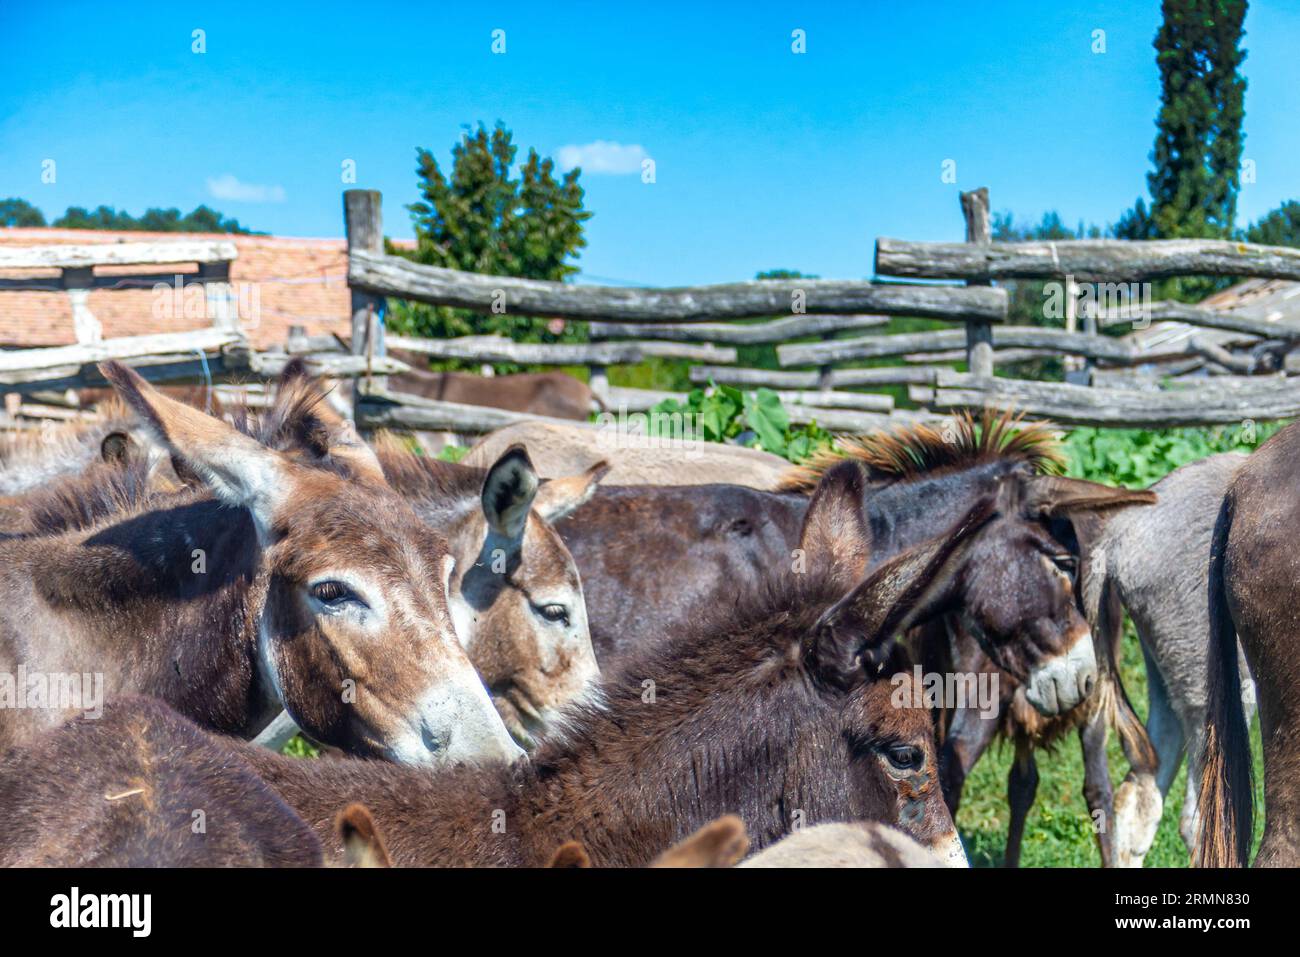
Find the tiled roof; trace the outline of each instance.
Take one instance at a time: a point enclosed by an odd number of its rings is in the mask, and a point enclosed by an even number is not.
[[[326,334],[350,335],[350,297],[346,279],[346,248],[344,239],[308,239],[220,234],[122,232],[44,228],[0,228],[0,244],[20,246],[180,240],[221,240],[235,242],[239,255],[230,265],[232,296],[240,322],[254,345],[261,348],[284,343],[291,325],[303,325],[309,335]],[[103,339],[209,327],[212,321],[197,291],[182,298],[158,296],[151,284],[132,283],[125,274],[159,273],[159,266],[147,267],[96,267],[96,276],[124,275],[119,288],[95,288],[88,293],[86,306],[102,326]],[[66,291],[40,291],[0,286],[0,347],[75,344],[72,304]],[[0,279],[25,279],[57,274],[30,270],[0,270]],[[167,271],[194,272],[193,266]]]

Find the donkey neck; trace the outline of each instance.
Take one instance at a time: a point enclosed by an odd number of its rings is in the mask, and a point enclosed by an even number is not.
[[[262,717],[266,694],[256,668],[257,623],[265,595],[264,576],[259,576],[261,553],[249,513],[206,499],[178,496],[166,505],[84,531],[14,540],[0,545],[0,551],[19,550],[34,599],[75,638],[87,660],[100,659],[115,678],[108,687],[111,695],[136,692],[153,695],[213,728],[234,733],[248,733]]]

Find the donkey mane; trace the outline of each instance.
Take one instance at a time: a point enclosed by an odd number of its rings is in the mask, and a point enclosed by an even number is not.
[[[833,448],[816,453],[809,461],[788,471],[774,492],[811,493],[824,473],[847,457],[863,463],[870,481],[908,480],[995,461],[1022,461],[1041,474],[1056,474],[1065,467],[1065,455],[1050,423],[1023,423],[1023,415],[985,409],[977,422],[965,411],[941,429],[924,423],[839,438]]]

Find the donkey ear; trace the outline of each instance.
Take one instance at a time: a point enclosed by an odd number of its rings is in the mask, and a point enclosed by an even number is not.
[[[116,430],[105,435],[101,442],[100,451],[102,461],[111,464],[122,465],[126,463],[132,451],[133,441],[125,431]]]
[[[538,491],[539,480],[523,445],[516,444],[507,449],[489,470],[482,489],[481,502],[490,530],[511,539],[516,539],[522,536],[532,503]]]
[[[290,465],[284,458],[223,422],[185,404],[162,395],[131,369],[115,360],[99,364],[99,370],[134,411],[154,438],[164,445],[205,483],[225,503],[249,508],[261,528],[269,527],[272,513],[284,494]]]
[[[743,859],[749,848],[749,841],[743,821],[737,815],[724,815],[707,824],[659,856],[650,866],[656,868],[721,868],[733,866]]]
[[[864,667],[873,669],[887,660],[894,636],[909,627],[917,612],[931,603],[935,595],[944,589],[953,571],[949,561],[967,539],[995,516],[995,499],[989,495],[976,504],[950,531],[900,554],[876,567],[862,582],[823,614],[814,626],[805,645],[805,660],[810,671],[828,684],[847,691],[868,677]]]
[[[377,454],[359,436],[352,422],[346,419],[330,404],[328,392],[322,388],[320,382],[312,378],[303,359],[295,356],[286,365],[279,378],[278,391],[282,401],[288,396],[306,393],[317,398],[314,402],[300,404],[301,412],[289,423],[299,444],[318,456],[329,456],[350,466],[357,481],[374,485],[387,485]]]
[[[1090,481],[1054,476],[1037,476],[1030,481],[1026,501],[1031,513],[1044,516],[1060,515],[1068,512],[1105,510],[1140,505],[1154,504],[1157,499],[1155,492],[1112,487]]]
[[[863,511],[864,473],[856,461],[846,460],[828,471],[820,481],[808,506],[800,535],[799,546],[807,564],[806,571],[835,574],[848,582],[861,581],[870,556],[870,533]]]
[[[344,850],[343,862],[345,867],[362,868],[386,868],[392,866],[391,858],[381,835],[368,808],[360,803],[353,803],[344,808],[338,815],[335,822],[336,831]]]
[[[602,460],[580,475],[546,481],[539,489],[533,507],[546,522],[556,522],[570,514],[590,499],[594,493],[599,482],[611,469],[610,464]]]
[[[591,868],[590,859],[582,843],[574,839],[561,845],[554,853],[546,866],[550,868]]]

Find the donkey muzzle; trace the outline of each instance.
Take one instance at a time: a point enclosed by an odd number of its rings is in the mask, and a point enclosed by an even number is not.
[[[1076,706],[1092,693],[1097,677],[1097,669],[1094,645],[1091,633],[1085,630],[1067,651],[1045,661],[1030,671],[1024,696],[1042,715],[1051,716],[1062,714]]]

